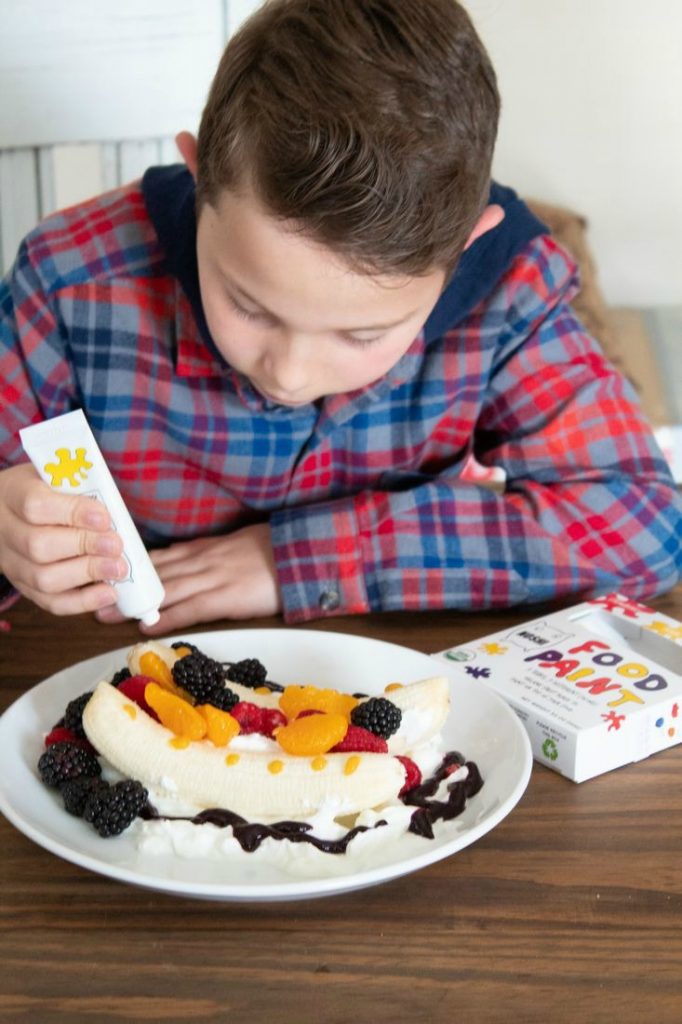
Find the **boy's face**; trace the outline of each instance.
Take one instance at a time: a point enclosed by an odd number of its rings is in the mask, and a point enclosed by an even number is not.
[[[307,404],[327,395],[355,391],[383,377],[411,346],[441,293],[446,275],[440,268],[422,277],[391,275],[372,277],[349,268],[333,253],[269,216],[252,193],[225,191],[216,208],[206,203],[200,213],[197,234],[197,254],[203,307],[213,340],[225,359],[267,399],[291,407]]]

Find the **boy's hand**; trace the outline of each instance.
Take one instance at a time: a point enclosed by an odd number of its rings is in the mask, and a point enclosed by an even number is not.
[[[119,556],[122,550],[121,538],[111,528],[110,517],[102,504],[90,498],[55,492],[40,479],[32,465],[23,464],[0,472],[0,570],[19,591],[40,607],[58,615],[79,614],[112,605],[116,597],[114,587],[102,581],[126,577],[127,564]]]
[[[268,524],[258,524],[218,537],[211,537],[176,543],[166,549],[151,552],[151,557],[167,593],[159,622],[152,627],[141,627],[147,635],[160,635],[202,622],[225,618],[240,619],[273,615],[281,609],[269,528]],[[123,621],[117,608],[111,607],[96,614],[99,620],[107,623]]]

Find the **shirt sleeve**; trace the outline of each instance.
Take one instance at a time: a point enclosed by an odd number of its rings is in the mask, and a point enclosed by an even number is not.
[[[617,589],[634,598],[648,597],[674,586],[682,573],[682,503],[631,386],[609,363],[571,311],[569,301],[576,289],[573,274],[548,290],[548,268],[528,264],[501,287],[517,293],[508,297],[508,317],[495,350],[473,437],[473,451],[480,464],[503,468],[507,480],[501,493],[461,479],[455,467],[411,489],[394,493],[367,492],[313,506],[282,510],[272,517],[272,535],[286,620],[300,621],[323,615],[398,609],[483,609],[552,600],[574,594],[578,600]]]
[[[18,429],[68,410],[77,402],[71,367],[67,357],[65,334],[37,268],[30,257],[28,241],[20,247],[15,264],[5,279],[0,282],[0,469],[25,460],[18,435]]]

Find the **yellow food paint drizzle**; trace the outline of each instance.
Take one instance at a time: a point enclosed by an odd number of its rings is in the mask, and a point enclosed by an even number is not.
[[[168,741],[170,746],[176,749],[184,749],[189,746],[191,741],[187,737],[181,736],[177,736],[172,739]]]
[[[123,704],[123,709],[129,716],[133,721],[137,715],[137,710],[135,706],[131,704]]]
[[[387,693],[403,688],[403,684],[395,682],[387,685],[383,691]]]
[[[327,763],[327,759],[322,756],[315,756],[310,763],[311,767],[313,771],[321,771],[326,767]]]
[[[350,775],[354,773],[357,769],[360,763],[361,758],[357,755],[354,755],[348,758],[344,766],[343,771],[344,775]]]
[[[238,763],[240,759],[240,755],[236,753],[231,753],[226,756],[225,761],[226,765],[230,766],[234,766]]]
[[[272,692],[268,686],[260,686],[255,688],[254,692],[259,694],[268,695]]]
[[[280,760],[273,760],[268,764],[268,768],[269,772],[273,774],[277,774],[281,772],[284,767],[284,763]]]

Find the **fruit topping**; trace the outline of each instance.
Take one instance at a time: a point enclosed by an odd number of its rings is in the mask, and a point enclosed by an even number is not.
[[[260,732],[267,737],[274,738],[276,730],[287,724],[287,719],[282,713],[276,709],[268,708],[262,708],[262,719]]]
[[[240,724],[232,715],[209,704],[196,706],[196,711],[204,718],[207,727],[206,738],[217,747],[226,746],[240,731]]]
[[[402,796],[417,786],[421,784],[422,779],[422,775],[420,770],[416,763],[411,759],[407,757],[398,755],[397,758],[401,763],[405,769],[406,773],[406,779],[404,784],[400,791],[399,796]]]
[[[304,711],[317,711],[344,715],[346,722],[358,702],[354,696],[331,689],[323,689],[313,686],[297,686],[293,685],[285,688],[279,700],[280,708],[289,719],[294,719]]]
[[[224,670],[221,664],[215,660],[197,651],[189,654],[176,661],[172,669],[172,676],[174,683],[185,691],[199,704],[213,703],[213,698],[219,694],[224,688]]]
[[[266,679],[267,675],[266,669],[258,659],[254,658],[248,658],[229,665],[227,672],[227,678],[246,687],[253,688],[262,686]]]
[[[123,681],[131,676],[130,668],[124,667],[116,672],[110,681],[110,684],[115,687],[118,688]]]
[[[366,729],[356,725],[350,724],[344,738],[332,748],[332,752],[363,752],[388,753],[388,747],[385,740]]]
[[[231,710],[231,714],[239,722],[242,734],[248,734],[259,733],[273,739],[274,731],[287,723],[286,717],[276,709],[264,708],[247,701],[239,701]]]
[[[86,802],[92,793],[108,788],[108,784],[99,777],[89,778],[79,778],[64,784],[59,788],[64,802],[64,806],[68,813],[78,817],[82,817]]]
[[[145,787],[139,782],[128,779],[109,786],[105,784],[100,788],[94,788],[88,797],[83,810],[83,818],[92,824],[102,838],[110,837],[121,834],[138,815],[145,805],[148,793]]]
[[[207,720],[189,703],[166,690],[155,682],[147,683],[144,696],[147,702],[157,714],[161,724],[178,736],[189,741],[200,740],[207,734]]]
[[[344,715],[336,712],[326,713],[326,712],[300,719],[296,719],[276,730],[275,739],[288,754],[299,756],[313,756],[326,753],[341,741],[347,730],[348,724]]]
[[[234,707],[239,701],[239,697],[230,689],[224,686],[220,689],[215,691],[208,702],[216,708],[225,712],[231,712]]]
[[[92,691],[89,691],[70,701],[67,706],[64,714],[63,721],[63,726],[80,739],[86,738],[82,722],[82,716],[84,708],[92,695]]]
[[[139,676],[130,676],[121,683],[118,688],[126,697],[157,721],[159,721],[159,717],[154,710],[147,702],[145,698],[145,690],[148,684],[153,681],[147,676],[137,675]]]
[[[195,645],[187,641],[175,641],[170,645],[179,657],[183,657],[188,654],[198,652],[199,648]]]
[[[80,744],[62,741],[50,745],[43,753],[38,762],[38,771],[43,782],[52,787],[59,787],[64,783],[81,777],[95,777],[101,775],[101,767],[95,755]]]
[[[58,742],[65,742],[74,743],[78,745],[83,746],[92,750],[93,749],[87,740],[80,739],[63,726],[57,725],[45,736],[44,744],[46,748]]]
[[[394,703],[384,697],[370,699],[358,705],[351,711],[351,722],[372,732],[376,735],[387,739],[399,729],[402,719],[402,712]]]

